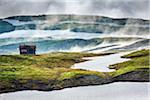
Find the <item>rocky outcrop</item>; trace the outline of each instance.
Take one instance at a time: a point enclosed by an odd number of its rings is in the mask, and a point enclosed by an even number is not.
[[[137,70],[123,74],[113,78],[114,81],[125,81],[138,82],[149,82],[150,80],[150,75],[149,77],[150,70],[148,69],[139,69],[141,70]]]
[[[81,75],[81,76],[69,79],[59,80],[51,80],[47,81],[37,80],[12,80],[11,85],[12,83],[11,87],[0,87],[0,93],[11,92],[25,90],[33,90],[48,91],[57,90],[65,88],[75,87],[80,86],[97,85],[104,84],[111,82],[111,79],[107,79],[99,77],[100,76],[92,75]]]

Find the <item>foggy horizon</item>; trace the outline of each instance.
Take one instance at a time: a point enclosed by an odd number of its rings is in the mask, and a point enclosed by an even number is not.
[[[149,6],[149,0],[125,0],[127,1],[121,0],[79,0],[62,0],[64,1],[58,0],[28,0],[24,1],[20,0],[1,0],[0,3],[0,10],[1,8],[0,14],[0,18],[4,18],[13,16],[28,15],[56,15],[65,14],[81,15],[92,15],[109,17],[114,18],[134,18],[149,19],[150,14],[148,10]]]

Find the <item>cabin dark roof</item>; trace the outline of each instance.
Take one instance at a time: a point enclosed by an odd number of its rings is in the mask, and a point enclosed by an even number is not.
[[[29,48],[36,49],[36,46],[34,45],[21,45],[18,47],[23,48]]]
[[[35,54],[36,50],[36,45],[23,45],[25,44],[19,46],[20,54]]]

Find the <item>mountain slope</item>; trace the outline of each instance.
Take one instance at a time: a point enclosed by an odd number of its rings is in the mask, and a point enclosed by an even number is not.
[[[98,33],[102,34],[105,33],[109,34],[112,33],[119,32],[119,34],[139,35],[148,35],[149,29],[149,20],[137,19],[114,19],[106,17],[98,16],[87,16],[81,15],[83,16],[77,15],[43,15],[39,16],[19,16],[11,17],[3,19],[3,21],[6,21],[14,25],[16,30],[30,30],[28,29],[37,30],[70,30],[74,32],[83,32],[94,33]]]

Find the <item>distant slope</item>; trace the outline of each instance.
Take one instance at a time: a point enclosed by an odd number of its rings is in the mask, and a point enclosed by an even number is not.
[[[81,15],[83,16],[77,15],[42,15],[40,16],[16,16],[3,19],[3,20],[8,22],[14,25],[16,30],[26,30],[30,29],[37,30],[68,30],[68,29],[74,32],[80,32],[97,33],[101,33],[99,34],[107,33],[107,34],[119,32],[119,34],[139,35],[148,35],[149,29],[149,20],[137,19],[115,19],[106,17],[98,16],[87,16]]]
[[[135,50],[145,48],[150,48],[149,43],[150,43],[150,39],[143,39],[145,40],[138,41],[132,44],[121,47],[117,48],[114,48],[107,51],[122,51],[131,50]]]

